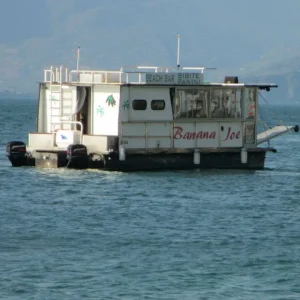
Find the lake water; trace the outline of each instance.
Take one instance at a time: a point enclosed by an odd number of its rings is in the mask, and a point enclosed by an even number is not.
[[[54,170],[27,168],[12,168],[5,156],[5,143],[17,139],[27,142],[27,132],[35,130],[36,103],[13,100],[1,100],[0,105],[0,201],[0,299],[186,299],[300,299],[300,133],[286,134],[272,141],[271,145],[278,149],[278,153],[267,153],[266,170],[260,171],[201,171],[116,173],[86,170],[80,171],[62,169]],[[269,125],[277,124],[281,119],[288,124],[300,124],[300,106],[290,107],[268,107],[263,108],[262,114]]]

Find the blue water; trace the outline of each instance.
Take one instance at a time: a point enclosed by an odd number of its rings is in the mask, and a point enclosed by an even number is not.
[[[0,187],[0,299],[271,299],[300,299],[300,134],[293,133],[276,138],[271,145],[278,149],[278,153],[268,153],[265,171],[243,171],[145,172],[124,174],[95,171],[53,170],[29,168],[12,168],[5,157],[5,143],[16,138],[27,142],[27,132],[35,130],[36,102],[0,101]],[[290,124],[300,123],[300,107],[265,107],[263,111],[269,125],[276,124],[280,118]]]

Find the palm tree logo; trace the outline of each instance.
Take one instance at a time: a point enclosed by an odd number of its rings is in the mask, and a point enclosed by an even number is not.
[[[107,97],[106,102],[108,105],[109,106],[115,107],[114,106],[116,105],[116,101],[113,96],[114,95],[111,95]]]
[[[125,100],[123,103],[122,108],[123,106],[124,111],[127,109],[129,109],[129,100]]]
[[[99,115],[101,118],[104,114],[104,111],[103,106],[102,108],[99,104],[96,111],[97,115]]]

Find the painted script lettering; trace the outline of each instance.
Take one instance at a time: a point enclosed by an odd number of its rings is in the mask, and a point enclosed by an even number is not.
[[[184,132],[182,127],[178,126],[177,126],[175,127],[174,128],[174,139],[185,139],[189,140],[202,139],[215,139],[216,137],[216,132],[214,131],[208,131],[188,132]]]
[[[239,139],[241,134],[240,131],[235,132],[234,130],[233,132],[231,127],[228,127],[226,137],[223,141],[231,140],[235,139]]]

